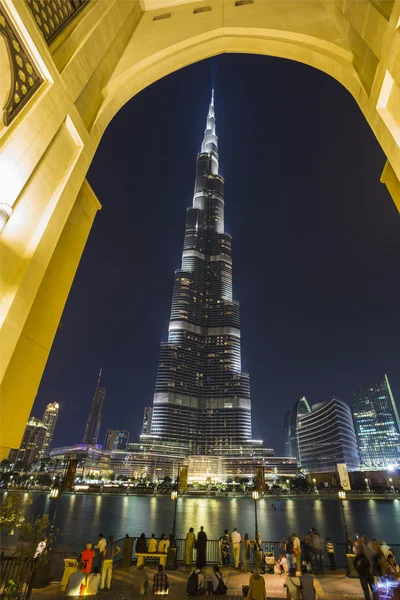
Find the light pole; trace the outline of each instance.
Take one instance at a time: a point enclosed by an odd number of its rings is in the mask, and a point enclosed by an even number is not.
[[[49,495],[49,499],[54,499],[56,500],[56,504],[53,516],[52,523],[50,529],[50,535],[54,531],[54,527],[57,513],[58,509],[59,502],[61,495],[61,491],[59,487],[51,487]]]
[[[340,499],[342,514],[343,522],[345,534],[346,544],[346,550],[348,545],[349,540],[348,533],[347,525],[344,508],[344,501],[346,498],[346,492],[343,490],[339,490],[338,495],[339,501]]]
[[[174,489],[171,493],[171,500],[175,501],[174,512],[173,524],[172,533],[172,541],[174,545],[175,543],[176,525],[176,521],[177,503],[178,491]]]
[[[314,477],[313,480],[314,492],[318,491],[317,490],[316,484],[316,480]]]
[[[391,493],[395,492],[394,491],[393,481],[392,478],[389,478],[390,490]]]
[[[370,492],[370,488],[368,478],[365,478],[366,491],[369,492]]]
[[[257,502],[259,498],[259,493],[257,490],[253,490],[252,497],[254,501],[255,515],[255,539],[254,562],[254,566],[257,570],[261,568],[262,558],[262,548],[259,548],[258,543],[258,530],[257,507]]]
[[[289,494],[290,496],[290,482],[288,478],[286,481],[286,483]]]

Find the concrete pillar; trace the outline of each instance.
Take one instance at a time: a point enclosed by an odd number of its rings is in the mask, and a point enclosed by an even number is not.
[[[0,460],[8,456],[10,448],[19,447],[23,432],[31,410],[32,400],[36,395],[45,366],[80,259],[96,213],[101,206],[87,181],[85,180],[74,204],[45,273],[19,339],[7,368],[0,390],[1,399],[0,444]]]

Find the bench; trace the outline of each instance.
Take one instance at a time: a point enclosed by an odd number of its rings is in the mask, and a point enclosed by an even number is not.
[[[145,559],[150,557],[153,558],[159,558],[159,563],[166,567],[167,559],[167,553],[136,553],[136,551],[134,557],[137,557],[137,567],[145,563]]]

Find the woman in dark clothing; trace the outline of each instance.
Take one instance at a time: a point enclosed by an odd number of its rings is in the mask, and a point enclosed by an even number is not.
[[[311,536],[307,535],[304,537],[303,544],[303,562],[307,567],[307,569],[310,573],[312,569],[311,566],[311,554],[310,541],[310,537]]]
[[[147,545],[146,538],[144,533],[142,533],[138,539],[136,543],[136,553],[146,553],[148,548]]]
[[[206,562],[206,554],[207,536],[204,530],[203,526],[201,526],[197,536],[196,547],[197,551],[197,555],[196,566],[199,568],[205,566]]]

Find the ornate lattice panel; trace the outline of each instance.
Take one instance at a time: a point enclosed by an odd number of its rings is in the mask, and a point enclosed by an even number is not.
[[[72,20],[77,14],[90,0],[26,0],[28,6],[38,26],[42,32],[47,43],[50,44]]]
[[[11,71],[11,86],[9,96],[3,108],[3,120],[5,125],[8,126],[37,90],[43,82],[43,80],[16,30],[12,24],[3,6],[0,1],[0,34],[5,40],[7,46]]]

